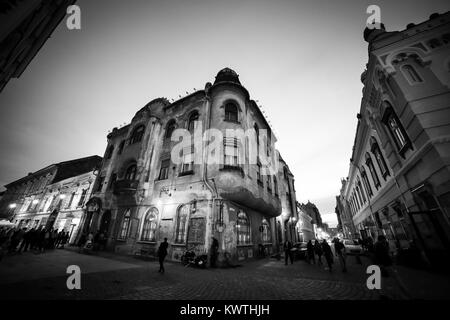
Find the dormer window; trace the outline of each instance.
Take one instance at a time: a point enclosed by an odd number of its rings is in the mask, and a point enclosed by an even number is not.
[[[176,129],[176,124],[174,120],[170,120],[172,121],[169,121],[166,128],[165,139],[166,140],[170,140],[172,136],[173,131]]]
[[[230,102],[225,105],[225,121],[234,122],[238,122],[238,108],[235,103],[232,103]]]
[[[134,130],[130,138],[130,144],[132,144],[140,142],[142,140],[145,129],[146,128],[142,125],[134,129]]]

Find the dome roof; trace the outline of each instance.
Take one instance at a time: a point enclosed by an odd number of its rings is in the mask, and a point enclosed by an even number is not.
[[[220,82],[233,82],[239,84],[241,84],[239,80],[239,77],[237,73],[233,70],[229,68],[225,68],[221,70],[220,70],[216,76],[214,84],[216,84]]]

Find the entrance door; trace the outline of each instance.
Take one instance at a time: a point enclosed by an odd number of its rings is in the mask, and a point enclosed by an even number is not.
[[[46,225],[46,229],[49,229],[53,227],[58,214],[58,211],[54,210],[50,215],[47,221]]]
[[[103,214],[103,216],[102,216],[99,230],[105,234],[107,234],[109,230],[109,227],[111,219],[111,212],[110,210],[106,210]]]

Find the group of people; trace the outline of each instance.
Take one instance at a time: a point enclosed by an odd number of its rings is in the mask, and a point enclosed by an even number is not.
[[[20,227],[10,228],[2,228],[0,231],[0,243],[1,257],[6,253],[12,254],[13,253],[20,253],[32,250],[39,252],[43,252],[47,249],[63,248],[69,240],[69,232],[63,230],[59,231],[55,229],[42,227],[36,228],[31,228],[29,229],[25,227],[21,228]]]
[[[316,254],[317,256],[317,261],[318,265],[323,265],[322,258],[323,255],[328,266],[329,271],[332,272],[333,258],[333,252],[331,247],[325,239],[320,242],[316,239],[313,244],[312,240],[309,240],[306,247],[306,253],[305,258],[308,263],[316,264]],[[346,267],[345,256],[345,249],[343,245],[338,239],[334,240],[335,253],[341,263],[342,268],[343,272],[347,271]],[[283,246],[284,251],[285,255],[285,265],[287,265],[289,260],[293,265],[294,257],[294,251],[299,249],[294,247],[291,241],[286,240]]]
[[[322,256],[324,256],[329,271],[332,272],[333,268],[334,259],[333,258],[333,251],[327,240],[323,239],[321,243],[317,240],[314,240],[314,245],[311,239],[307,244],[306,259],[308,263],[316,264],[315,256],[317,255],[318,259],[317,260],[317,265],[323,265]],[[334,245],[334,254],[338,259],[340,263],[343,272],[347,272],[345,247],[341,241],[336,237],[332,242]]]

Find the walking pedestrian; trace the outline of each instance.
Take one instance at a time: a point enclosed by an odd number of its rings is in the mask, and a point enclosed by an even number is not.
[[[338,258],[343,272],[347,272],[346,263],[346,258],[345,247],[343,243],[337,238],[335,238],[334,241],[335,254]]]
[[[164,260],[167,254],[168,245],[167,238],[164,238],[164,242],[161,243],[158,250],[158,256],[159,260],[160,268],[158,272],[163,273],[165,272],[164,265]]]
[[[311,240],[309,240],[307,244],[307,251],[308,263],[312,264],[311,263],[311,260],[315,265],[315,259],[314,248],[313,244]]]
[[[329,271],[332,272],[333,256],[333,254],[331,248],[325,239],[322,242],[322,250],[328,266]]]
[[[288,259],[290,259],[291,263],[292,265],[293,263],[293,254],[292,249],[293,247],[292,242],[291,242],[288,240],[286,240],[283,245],[285,256],[285,265],[288,265]]]
[[[377,241],[374,246],[375,262],[376,264],[380,266],[382,276],[386,276],[385,277],[389,276],[389,274],[387,268],[392,265],[392,260],[390,256],[389,249],[389,244],[385,236],[383,235],[379,235]]]
[[[318,259],[318,265],[323,265],[322,260],[321,260],[323,252],[322,247],[317,239],[316,241],[315,239],[314,250],[316,255],[317,253]]]

